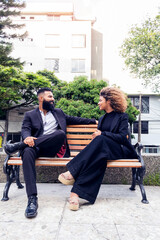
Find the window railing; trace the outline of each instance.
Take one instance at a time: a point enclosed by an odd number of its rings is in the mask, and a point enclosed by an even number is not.
[[[150,153],[148,154],[156,153],[160,154],[160,146],[154,146],[148,147],[150,146],[144,146],[142,150],[142,153]]]

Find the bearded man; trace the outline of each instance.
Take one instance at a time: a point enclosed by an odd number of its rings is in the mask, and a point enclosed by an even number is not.
[[[70,153],[66,137],[66,126],[74,124],[93,124],[97,123],[95,119],[90,119],[70,116],[65,114],[62,110],[58,108],[54,108],[54,102],[55,102],[51,88],[41,88],[37,93],[39,103],[39,107],[33,110],[26,112],[24,118],[22,125],[22,129],[21,133],[22,137],[22,142],[13,143],[10,141],[6,144],[4,148],[6,153],[10,155],[19,151],[21,152],[22,159],[23,163],[23,170],[26,187],[26,191],[28,198],[28,203],[27,207],[25,211],[25,217],[30,218],[36,217],[37,213],[38,205],[37,191],[36,180],[36,173],[35,162],[36,158],[45,156],[46,157],[53,157],[56,155],[59,157],[69,157]]]

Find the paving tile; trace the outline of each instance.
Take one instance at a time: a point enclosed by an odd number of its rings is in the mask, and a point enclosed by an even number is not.
[[[23,240],[52,240],[56,239],[58,224],[45,222],[37,223],[33,220],[35,219],[29,219],[28,222],[16,223],[18,222],[6,222],[0,223],[0,239],[3,240]]]
[[[107,205],[107,204],[106,200],[100,199],[98,199],[94,205],[88,204],[88,203],[81,200],[80,201],[80,209],[77,211],[70,211],[67,203],[66,209],[64,213],[64,221],[67,222],[67,219],[70,219],[70,223],[78,223],[80,222],[84,224],[93,223],[110,224],[114,224],[113,219],[111,214],[108,214]]]
[[[156,240],[160,239],[160,229],[157,225],[157,227],[153,226],[141,225],[118,225],[116,226],[119,234],[120,240]]]
[[[97,224],[75,224],[65,223],[61,225],[61,227],[60,232],[58,236],[58,240],[68,240],[72,239],[77,240],[106,240],[104,239],[111,240],[119,240],[119,239],[116,228],[114,225],[107,225],[107,227],[104,223],[103,226],[101,223]]]

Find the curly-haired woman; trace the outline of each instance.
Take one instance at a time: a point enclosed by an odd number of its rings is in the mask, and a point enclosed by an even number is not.
[[[90,144],[68,163],[67,166],[68,171],[59,175],[59,181],[66,185],[73,184],[71,191],[69,202],[69,206],[71,210],[79,210],[79,197],[85,199],[93,204],[95,201],[99,191],[103,178],[107,164],[107,160],[113,159],[130,158],[137,158],[137,154],[131,144],[128,140],[128,117],[126,113],[124,113],[127,107],[127,103],[125,94],[119,89],[114,87],[104,87],[100,92],[100,98],[98,103],[100,110],[104,110],[106,113],[99,120],[98,125],[98,129],[92,135],[93,139]]]

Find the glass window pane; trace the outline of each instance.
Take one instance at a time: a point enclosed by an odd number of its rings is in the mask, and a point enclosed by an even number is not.
[[[148,121],[141,121],[141,133],[144,134],[148,134],[149,130],[148,132]],[[135,121],[133,124],[133,133],[138,133],[138,123],[139,125],[138,121]]]
[[[59,72],[59,59],[45,59],[45,68],[50,71]]]
[[[149,113],[149,97],[142,97],[142,113]]]
[[[134,105],[138,110],[139,108],[139,97],[135,97],[134,100]]]
[[[83,73],[85,72],[85,60],[83,59],[72,59],[72,72]]]
[[[142,121],[141,124],[141,133],[146,134],[148,134],[148,121]]]
[[[78,72],[78,60],[74,60],[76,59],[72,60],[72,72]]]
[[[80,60],[79,63],[79,72],[83,72],[81,73],[85,72],[85,61],[84,60]]]
[[[133,133],[138,133],[138,122],[136,120],[133,124]]]
[[[142,101],[141,106],[141,113],[149,113],[149,97],[146,97],[142,96],[142,100],[140,101]],[[130,98],[133,105],[138,109],[139,109],[139,97],[132,97]]]

